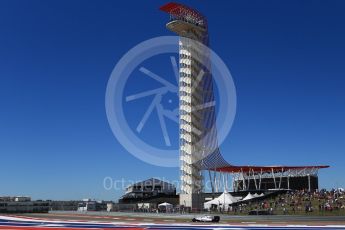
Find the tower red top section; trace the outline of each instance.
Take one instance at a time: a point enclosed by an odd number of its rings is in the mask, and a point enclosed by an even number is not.
[[[160,11],[161,10],[168,13],[175,19],[185,20],[186,21],[194,24],[198,26],[201,26],[207,28],[207,21],[206,19],[200,12],[182,4],[171,2],[160,7]]]

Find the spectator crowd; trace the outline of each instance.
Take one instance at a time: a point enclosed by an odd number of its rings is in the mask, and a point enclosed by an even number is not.
[[[343,189],[333,189],[328,191],[323,189],[310,192],[304,190],[292,191],[288,191],[287,193],[269,197],[261,199],[252,200],[251,202],[239,204],[239,205],[231,207],[228,211],[228,213],[239,214],[246,214],[254,210],[259,210],[266,211],[270,214],[294,214],[311,213],[320,212],[318,213],[338,214],[342,213],[345,214],[345,193]]]

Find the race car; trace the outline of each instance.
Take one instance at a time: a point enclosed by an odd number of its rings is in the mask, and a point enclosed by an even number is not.
[[[220,216],[210,216],[206,215],[204,216],[196,217],[191,220],[194,222],[219,222],[220,220]]]

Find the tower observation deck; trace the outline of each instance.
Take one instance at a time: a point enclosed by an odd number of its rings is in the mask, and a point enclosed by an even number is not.
[[[237,175],[243,182],[242,188],[246,183],[245,178],[259,178],[259,175],[267,173],[285,173],[298,170],[297,172],[315,170],[329,166],[300,166],[296,167],[276,166],[234,166],[226,162],[220,153],[218,146],[216,125],[215,124],[216,119],[214,102],[213,83],[210,61],[210,54],[208,49],[209,41],[208,26],[206,18],[196,10],[181,4],[171,2],[159,8],[170,15],[170,20],[165,26],[170,30],[180,36],[179,45],[179,134],[180,145],[179,147],[180,161],[180,179],[181,183],[180,192],[180,204],[193,209],[201,209],[203,202],[200,195],[203,191],[203,177],[202,170],[208,170],[217,173],[228,173]],[[216,184],[215,179],[216,175],[212,178],[210,173],[211,184]]]

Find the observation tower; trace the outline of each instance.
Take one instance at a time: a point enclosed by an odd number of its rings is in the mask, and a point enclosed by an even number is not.
[[[180,175],[181,179],[180,198],[180,204],[189,207],[199,209],[201,204],[200,195],[203,189],[202,162],[205,154],[209,151],[213,151],[212,146],[217,146],[216,139],[216,135],[209,137],[212,133],[215,120],[213,88],[212,76],[210,70],[208,44],[208,35],[207,22],[204,16],[195,10],[181,4],[173,3],[169,3],[159,8],[170,14],[170,20],[166,25],[167,28],[180,36],[179,43],[179,119],[180,144],[179,148],[180,158]]]

